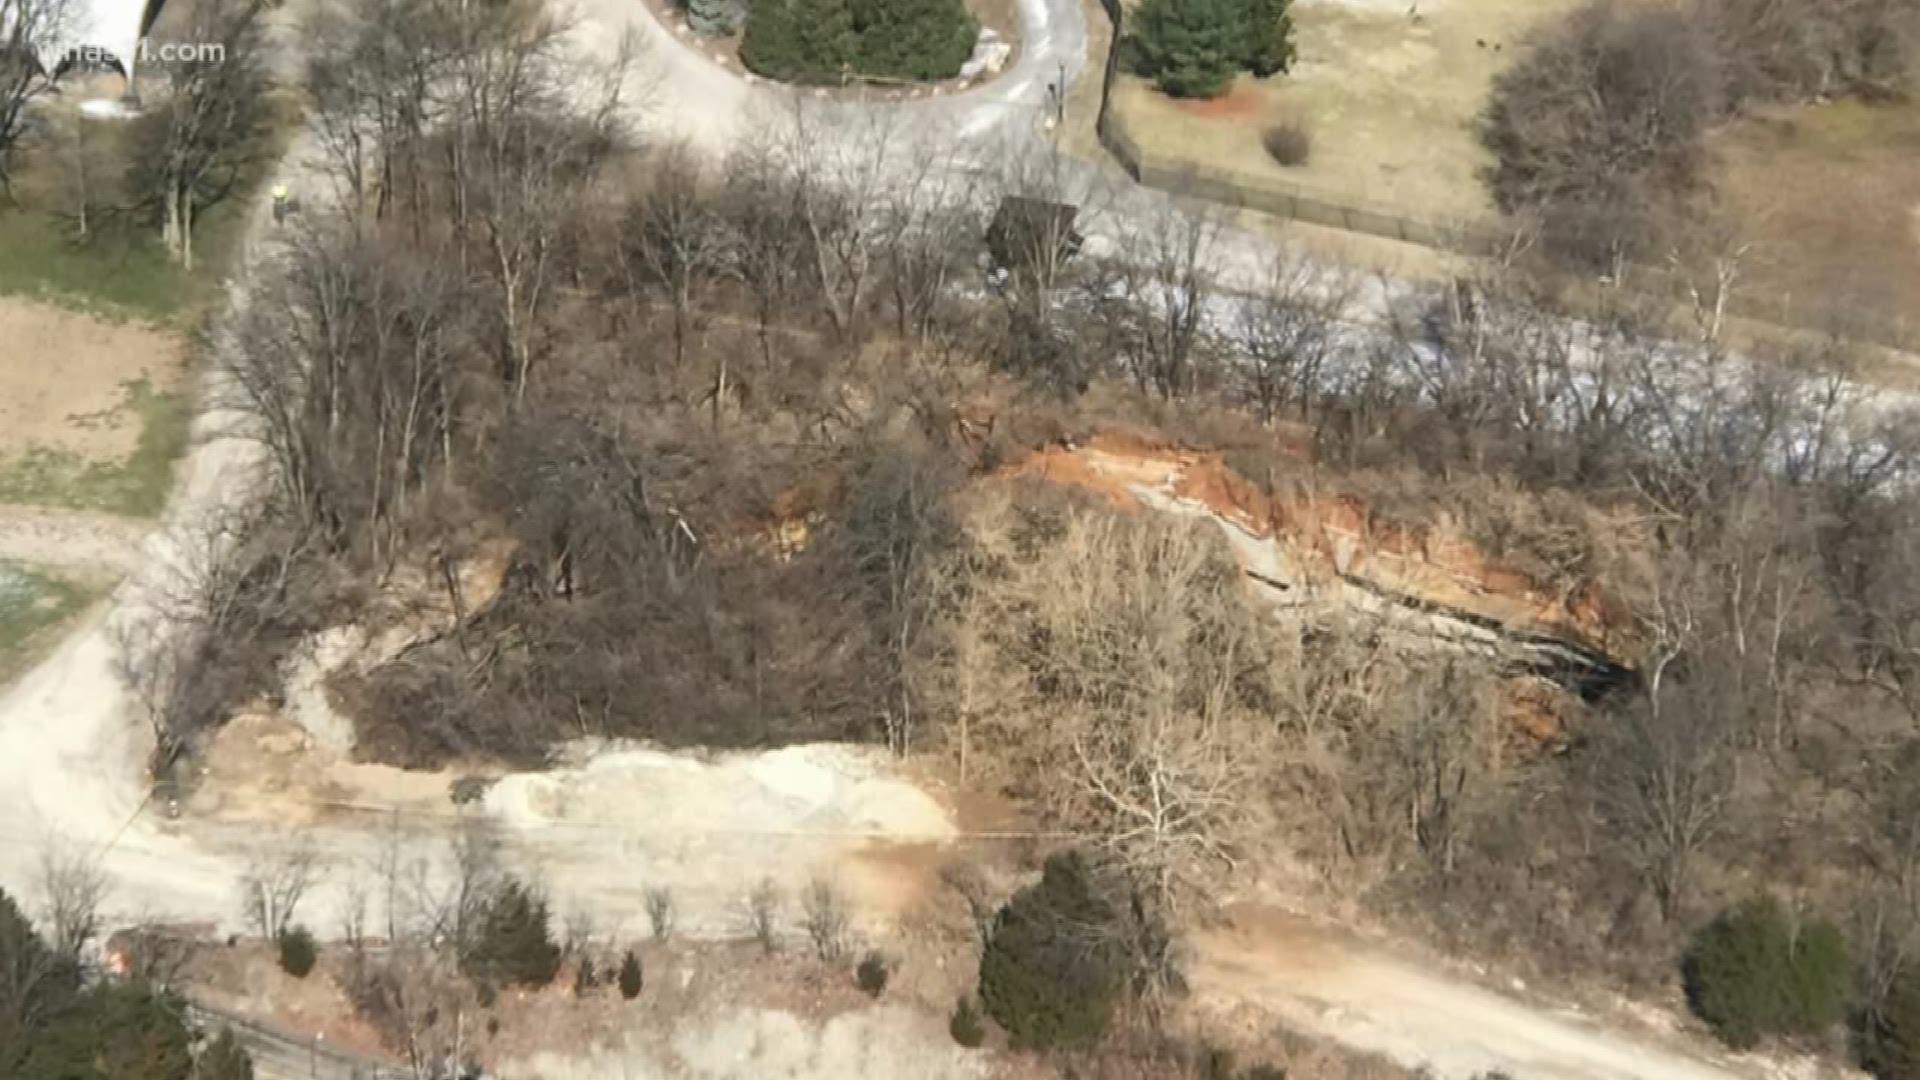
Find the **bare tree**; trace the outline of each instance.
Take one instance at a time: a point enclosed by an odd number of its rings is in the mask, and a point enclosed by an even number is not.
[[[43,920],[48,928],[48,945],[69,962],[80,962],[101,929],[101,907],[107,891],[107,880],[95,856],[70,843],[50,837],[42,846],[37,885],[40,896]]]
[[[649,283],[667,294],[672,311],[673,363],[676,370],[684,364],[689,320],[695,305],[695,290],[717,275],[727,260],[728,237],[710,204],[711,196],[699,163],[685,147],[672,146],[657,152],[646,168],[644,190],[637,196],[625,226],[626,240],[621,247],[623,261],[641,266]],[[724,356],[711,387],[716,423],[729,388]]]
[[[1215,260],[1220,226],[1219,210],[1171,200],[1129,231],[1121,243],[1126,256],[1109,264],[1117,281],[1102,288],[1105,295],[1098,304],[1113,325],[1108,338],[1124,357],[1139,387],[1169,400],[1189,395],[1196,387],[1196,364],[1212,333],[1210,307],[1217,288]]]
[[[1208,866],[1232,866],[1236,846],[1249,827],[1255,766],[1275,729],[1262,715],[1273,688],[1265,673],[1268,617],[1255,610],[1223,541],[1206,525],[1111,516],[1075,508],[1017,508],[996,502],[972,508],[958,558],[980,560],[968,586],[983,602],[956,614],[981,620],[982,650],[943,650],[938,663],[983,662],[1000,690],[992,711],[997,774],[1040,801],[1056,824],[1092,834],[1164,903]],[[968,684],[964,676],[930,679],[942,694]],[[944,620],[940,633],[950,641],[966,629]]]
[[[181,50],[183,58],[165,61],[159,74],[165,88],[143,122],[147,144],[139,153],[149,188],[160,201],[163,238],[172,254],[189,270],[194,266],[193,235],[198,214],[234,190],[257,152],[256,144],[268,120],[262,18],[267,6],[263,0],[210,0],[193,6],[181,38],[203,47],[219,47],[222,60],[204,63],[190,50]]]
[[[309,841],[286,836],[269,851],[256,851],[250,855],[240,883],[243,912],[248,923],[260,937],[275,941],[293,925],[300,904],[321,875],[321,864],[317,851]]]
[[[653,940],[664,942],[670,938],[674,930],[675,908],[671,890],[664,886],[652,886],[646,890],[645,905]]]
[[[11,195],[12,154],[29,129],[28,108],[52,88],[53,78],[62,59],[53,55],[54,47],[67,41],[78,14],[71,0],[0,0],[0,193]]]
[[[780,937],[779,922],[783,900],[779,888],[770,877],[766,877],[754,886],[745,899],[743,914],[747,930],[767,953],[771,953],[778,949]]]
[[[1286,247],[1277,247],[1269,258],[1257,293],[1233,299],[1233,321],[1224,330],[1238,350],[1245,372],[1247,396],[1265,421],[1271,423],[1284,412],[1294,412],[1310,424],[1314,418],[1313,405],[1329,389],[1329,364],[1344,339],[1344,323],[1354,290],[1354,280],[1347,274],[1321,266]]]
[[[831,963],[839,961],[846,953],[849,922],[846,898],[838,886],[828,877],[816,876],[810,880],[802,898],[803,925],[820,960]]]

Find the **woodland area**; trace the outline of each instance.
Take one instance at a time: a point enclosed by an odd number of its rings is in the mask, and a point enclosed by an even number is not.
[[[505,591],[445,634],[336,689],[359,727],[359,754],[412,767],[478,760],[534,765],[559,741],[592,735],[724,748],[852,739],[951,759],[968,782],[1010,794],[1122,871],[1138,910],[1181,913],[1207,883],[1283,853],[1331,887],[1451,943],[1570,973],[1666,981],[1689,932],[1711,913],[1766,889],[1845,930],[1861,1031],[1920,973],[1920,496],[1912,487],[1920,418],[1860,383],[1858,359],[1836,341],[1734,356],[1719,316],[1720,263],[1701,269],[1691,321],[1625,299],[1571,320],[1563,281],[1537,265],[1507,264],[1410,296],[1376,335],[1346,323],[1359,284],[1277,250],[1264,291],[1225,303],[1213,261],[1219,218],[1177,203],[1125,222],[1124,262],[1071,257],[1064,236],[1028,229],[1003,293],[978,288],[986,223],[1001,195],[1060,191],[1046,167],[1018,162],[985,191],[885,128],[830,129],[802,110],[717,169],[623,130],[615,97],[585,95],[548,16],[527,0],[472,6],[398,0],[314,29],[313,105],[344,205],[305,215],[224,348],[232,395],[274,463],[270,497],[183,581],[177,646],[129,661],[162,736],[164,771],[244,701],[277,693],[276,664],[304,634],[369,618],[379,582],[422,562],[445,576],[489,541],[512,541]],[[1562,736],[1544,743],[1514,729],[1497,659],[1396,643],[1363,619],[1292,625],[1256,605],[1215,529],[1116,509],[1033,482],[981,482],[1038,445],[1114,429],[1221,451],[1270,491],[1307,487],[1360,499],[1377,518],[1414,522],[1445,513],[1544,590],[1602,589],[1633,678],[1606,693],[1561,695]],[[1175,956],[1164,944],[1142,949],[1159,971]]]

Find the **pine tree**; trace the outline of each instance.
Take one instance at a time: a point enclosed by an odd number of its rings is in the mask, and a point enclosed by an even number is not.
[[[527,986],[543,986],[551,982],[560,967],[560,949],[551,936],[547,903],[518,882],[509,882],[494,896],[484,912],[476,943],[466,961],[468,972],[477,978]]]
[[[632,1000],[640,993],[643,987],[643,971],[640,960],[632,950],[628,950],[625,955],[618,974],[618,986],[623,999]]]
[[[1249,0],[1145,0],[1137,11],[1133,43],[1134,66],[1139,73],[1151,77],[1162,91],[1177,98],[1215,98],[1227,88],[1237,68],[1248,61]]]
[[[254,1069],[250,1058],[230,1029],[222,1029],[219,1035],[200,1052],[196,1064],[197,1071],[196,1080],[254,1080]]]
[[[1289,0],[1247,0],[1247,15],[1246,52],[1242,59],[1242,66],[1256,77],[1264,78],[1289,71],[1295,56]]]
[[[1088,940],[1101,941],[1116,919],[1113,909],[1097,892],[1091,871],[1076,854],[1050,857],[1039,882],[1015,894],[996,916],[994,931],[980,960],[979,994],[986,1011],[1008,1032],[1015,1048],[1041,1049],[1094,1042],[1105,1032],[1120,988],[1120,975],[1112,951]]]
[[[686,0],[688,19],[691,26],[700,33],[711,36],[729,36],[739,31],[747,19],[747,8],[745,0]]]
[[[742,62],[751,70],[770,79],[800,83],[836,83],[855,58],[855,37],[853,16],[847,0],[752,0],[741,49]]]
[[[854,0],[853,11],[858,48],[854,68],[861,75],[920,80],[936,80],[954,76],[970,56],[978,35],[978,24],[960,0]]]

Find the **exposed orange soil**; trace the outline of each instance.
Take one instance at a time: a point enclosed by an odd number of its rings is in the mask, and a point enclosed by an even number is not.
[[[1179,110],[1190,115],[1216,120],[1229,120],[1261,116],[1266,110],[1266,99],[1256,84],[1243,79],[1237,79],[1227,92],[1216,98],[1179,100],[1175,104]]]
[[[1557,636],[1603,651],[1618,646],[1620,618],[1595,584],[1564,591],[1547,588],[1524,574],[1491,561],[1473,543],[1443,523],[1414,528],[1378,523],[1357,498],[1306,492],[1268,494],[1226,465],[1218,452],[1154,444],[1132,436],[1101,434],[1079,443],[1046,446],[1004,470],[1000,475],[1035,477],[1080,488],[1123,508],[1140,507],[1142,492],[1154,492],[1204,506],[1217,517],[1252,536],[1279,540],[1287,557],[1310,577],[1327,578],[1342,575],[1373,587],[1491,619],[1515,630]]]

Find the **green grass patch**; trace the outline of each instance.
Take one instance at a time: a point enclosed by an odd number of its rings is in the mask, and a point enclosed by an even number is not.
[[[17,295],[67,304],[107,316],[137,316],[164,322],[179,313],[193,292],[190,280],[172,262],[159,241],[122,227],[104,230],[84,244],[74,238],[70,224],[53,213],[29,209],[0,210],[0,295]]]
[[[145,517],[158,516],[172,487],[172,466],[185,450],[190,435],[191,407],[186,394],[158,390],[144,378],[124,384],[121,410],[131,414],[141,433],[133,453],[116,462],[87,461],[72,453],[35,448],[9,460],[0,460],[0,502],[71,508]]]
[[[97,595],[96,591],[21,563],[0,560],[0,684],[9,681],[26,669],[48,643],[53,631],[87,606]]]

